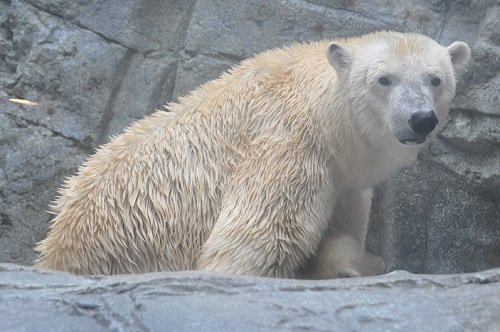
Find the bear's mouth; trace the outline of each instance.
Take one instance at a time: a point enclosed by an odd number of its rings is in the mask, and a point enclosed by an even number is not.
[[[400,144],[401,143],[405,145],[419,145],[424,143],[425,141],[425,137],[421,138],[416,138],[400,140]]]

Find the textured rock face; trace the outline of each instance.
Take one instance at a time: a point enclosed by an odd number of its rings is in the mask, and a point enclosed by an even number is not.
[[[99,145],[131,123],[204,82],[213,78],[232,65],[260,51],[290,42],[360,34],[375,30],[388,29],[426,33],[445,45],[457,39],[468,42],[472,48],[473,60],[459,85],[450,121],[433,144],[421,155],[416,165],[401,172],[393,179],[378,188],[373,208],[368,248],[385,256],[389,269],[405,269],[415,272],[435,273],[472,271],[500,266],[500,103],[500,7],[497,1],[352,1],[296,0],[270,1],[175,0],[163,1],[118,0],[98,1],[26,0],[0,1],[0,261],[29,264],[35,257],[32,247],[46,235],[50,217],[45,211],[64,178],[75,172],[79,164]],[[38,106],[22,106],[6,101],[16,97],[37,101]]]
[[[62,273],[48,273],[0,263],[0,319],[3,331],[233,331],[477,331],[493,332],[500,330],[500,269],[471,274],[453,275],[414,275],[400,271],[379,277],[310,281],[237,277],[200,273],[160,273],[130,276],[96,277],[79,277]]]

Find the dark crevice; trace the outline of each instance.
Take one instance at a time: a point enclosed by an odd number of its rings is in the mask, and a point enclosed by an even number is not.
[[[17,69],[17,62],[9,58],[11,54],[9,54],[12,50],[12,44],[14,36],[12,29],[12,24],[9,17],[10,13],[6,10],[6,14],[2,13],[0,15],[0,72],[5,72],[9,75],[13,75]],[[1,11],[1,5],[0,8]]]
[[[197,0],[192,0],[189,13],[180,26],[178,30],[182,32],[182,33],[179,39],[179,46],[175,52],[176,60],[171,70],[171,74],[173,78],[173,84],[169,87],[172,91],[169,91],[167,100],[171,102],[174,97],[175,88],[177,84],[177,80],[178,70],[180,63],[181,59],[181,51],[185,49],[188,32],[190,27],[194,12],[194,7],[196,6]]]
[[[150,54],[157,50],[148,50],[144,51],[134,48],[104,34],[90,28],[75,20],[62,16],[57,13],[53,12],[29,2],[28,4],[36,9],[48,14],[59,18],[74,25],[83,30],[88,31],[92,33],[97,35],[109,43],[118,45],[128,50],[136,53],[140,53],[147,57]]]
[[[96,323],[105,328],[109,328],[121,330],[128,330],[149,332],[149,330],[135,312],[132,312],[131,319],[122,313],[118,312],[111,307],[105,296],[100,295],[91,303],[63,301],[64,306],[71,308],[74,315],[81,316],[85,316],[93,319]],[[135,308],[141,306],[136,304],[134,299],[130,298]]]
[[[171,66],[167,66],[164,70],[162,70],[159,76],[160,78],[159,82],[154,86],[153,85],[151,95],[147,108],[148,112],[152,112],[158,109],[160,105],[157,104],[162,99],[165,94],[166,89],[167,100],[162,100],[161,101],[163,104],[171,99],[175,86],[175,78],[172,79],[169,74],[173,71]]]
[[[0,227],[4,226],[5,227],[11,227],[13,224],[11,219],[7,214],[0,212]]]
[[[218,52],[214,54],[207,54],[207,56],[209,56],[215,59],[223,61],[228,61],[232,63],[238,63],[244,60],[244,57],[243,57],[233,54],[222,52]]]
[[[344,3],[344,6],[338,7],[340,6],[333,6],[328,4],[321,1],[321,3],[317,3],[317,1],[311,0],[299,0],[302,2],[310,6],[317,7],[322,11],[329,10],[344,12],[348,15],[350,15],[363,18],[363,19],[371,22],[389,24],[393,25],[395,23],[380,16],[380,15],[376,18],[361,13],[347,8],[348,4]]]
[[[99,123],[97,127],[97,144],[99,145],[107,141],[108,135],[109,127],[114,115],[114,105],[122,85],[130,66],[133,57],[136,52],[129,49],[120,60],[117,65],[117,67],[112,78],[111,83],[110,95],[105,105],[103,114]]]
[[[440,43],[442,40],[442,36],[449,18],[449,14],[451,6],[451,1],[449,0],[443,0],[440,4],[442,3],[444,7],[444,16],[439,28],[439,29],[436,40],[437,39]]]
[[[124,44],[115,39],[109,37],[101,33],[91,29],[81,24],[82,23],[72,21],[71,23],[75,24],[75,25],[83,30],[85,30],[93,33],[99,36],[107,42],[109,43],[118,45],[126,49],[135,53],[140,53],[144,55],[145,57],[149,53],[153,52],[155,50],[142,51]]]
[[[197,56],[203,56],[207,57],[223,62],[238,63],[244,60],[245,58],[244,56],[240,56],[235,54],[218,51],[219,52],[213,53],[195,52],[188,50],[184,50],[184,55],[185,55],[190,58],[193,58]]]
[[[80,148],[87,154],[93,153],[93,148],[84,144],[76,138],[67,136],[51,128],[46,125],[34,120],[29,119],[21,116],[6,112],[7,117],[14,121],[19,127],[24,128],[28,125],[32,126],[41,127],[48,130],[52,132],[53,136],[60,137],[69,140],[74,143],[74,145]]]
[[[424,235],[423,254],[421,266],[421,271],[427,271],[427,262],[428,242],[428,236],[429,238],[428,229],[428,219],[430,218],[423,218],[424,220],[424,232],[423,230]]]
[[[140,331],[148,332],[150,331],[148,327],[144,324],[142,315],[142,311],[143,307],[141,303],[137,301],[137,300],[133,293],[132,292],[128,292],[127,294],[132,303],[133,303],[134,309],[131,314],[132,320],[133,325]]]
[[[151,96],[147,108],[148,112],[152,112],[173,99],[174,91],[175,89],[179,64],[179,59],[181,52],[185,47],[187,35],[194,11],[196,0],[190,0],[185,6],[186,9],[180,24],[177,30],[177,36],[176,40],[168,50],[174,57],[176,59],[163,69],[159,76],[160,77],[159,81],[152,89]],[[158,50],[144,51],[140,54],[150,58],[158,57]],[[152,39],[160,45],[161,41]],[[138,31],[135,32],[142,35],[144,35]]]
[[[6,22],[2,22],[0,23],[0,27],[4,32],[4,39],[8,41],[12,41],[14,35],[12,30],[11,25]]]
[[[470,109],[462,108],[454,107],[456,108],[451,108],[449,113],[452,116],[456,114],[460,114],[472,119],[473,118],[484,117],[489,118],[500,119],[500,114],[488,113],[482,112],[476,109]]]

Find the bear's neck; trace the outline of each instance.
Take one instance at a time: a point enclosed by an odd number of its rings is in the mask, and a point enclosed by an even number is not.
[[[311,109],[311,114],[322,133],[321,137],[326,137],[324,143],[330,152],[332,173],[337,178],[333,179],[337,185],[347,189],[352,188],[356,189],[369,188],[385,180],[400,169],[414,161],[420,148],[402,146],[394,139],[386,134],[383,130],[366,133],[358,126],[353,114],[361,110],[355,108],[346,88],[337,84],[335,76],[330,73],[329,78],[324,77],[322,81],[329,80],[328,85],[320,85],[303,90],[310,94],[308,98]],[[365,108],[366,112],[371,105],[356,106]],[[318,81],[317,76],[315,80],[311,78],[310,82]],[[327,73],[328,68],[324,68]]]

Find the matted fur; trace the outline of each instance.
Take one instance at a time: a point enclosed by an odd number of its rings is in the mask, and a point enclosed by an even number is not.
[[[420,147],[407,147],[398,143],[381,119],[367,118],[360,123],[353,114],[372,107],[358,97],[367,92],[360,82],[348,84],[339,78],[325,54],[329,41],[321,41],[268,51],[246,61],[185,97],[135,124],[103,146],[80,167],[77,175],[67,180],[52,208],[56,214],[47,237],[36,248],[41,254],[36,266],[85,274],[110,274],[203,269],[250,275],[295,277],[304,266],[320,271],[316,276],[363,275],[382,272],[383,264],[377,261],[372,268],[344,267],[338,258],[355,256],[364,265],[364,242],[371,196],[369,188],[415,158]],[[375,41],[393,46],[395,56],[414,51],[414,44],[443,58],[449,91],[443,103],[446,111],[455,87],[450,59],[445,49],[425,36],[382,32],[363,37],[336,41],[350,48],[353,58],[361,56],[366,45]],[[333,248],[335,258],[329,257],[322,248]],[[334,267],[322,265],[318,258],[332,263]]]

